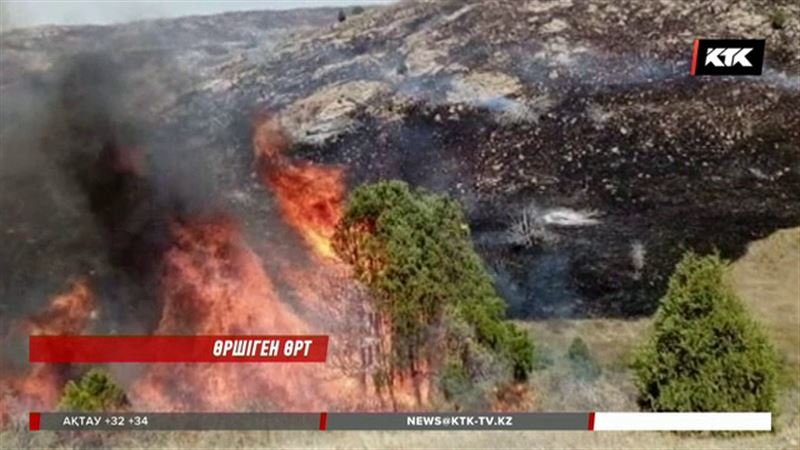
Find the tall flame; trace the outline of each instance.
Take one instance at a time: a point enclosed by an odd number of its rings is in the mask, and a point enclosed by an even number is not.
[[[309,326],[280,300],[258,257],[246,244],[235,223],[223,216],[172,224],[173,246],[166,252],[161,283],[162,287],[163,311],[157,334],[301,334],[310,332]],[[230,364],[210,364],[152,365],[144,377],[138,380],[131,393],[133,405],[166,411],[207,410],[252,410],[276,408],[283,410],[313,410],[323,408],[333,397],[328,395],[319,370],[306,365],[234,363]]]
[[[282,286],[292,291],[298,311],[291,307],[281,297],[259,258],[246,242],[236,222],[225,216],[205,216],[171,221],[169,246],[163,253],[158,275],[162,311],[155,334],[220,335],[328,333],[331,337],[332,365],[228,363],[206,364],[154,364],[141,368],[141,375],[129,385],[128,396],[135,409],[158,411],[315,410],[382,407],[364,394],[369,362],[370,316],[366,293],[354,289],[345,266],[336,259],[330,242],[341,216],[344,193],[344,173],[341,167],[293,161],[284,154],[290,143],[276,120],[268,119],[256,125],[253,141],[260,178],[275,195],[283,220],[297,231],[315,255],[322,257],[310,266],[297,267],[287,260],[279,263]],[[32,408],[49,409],[56,405],[65,380],[65,366],[37,365],[27,373],[0,380],[3,393],[2,412],[15,415]],[[94,300],[86,282],[78,282],[66,293],[53,299],[46,311],[26,321],[20,329],[27,334],[81,334],[92,316]],[[133,150],[112,155],[115,170],[142,173],[140,152]],[[285,255],[275,253],[265,256],[280,259]]]
[[[261,117],[254,127],[253,144],[259,174],[262,181],[275,195],[284,220],[296,230],[316,255],[321,257],[322,264],[313,271],[305,268],[285,270],[283,277],[300,295],[302,303],[326,324],[332,340],[331,365],[354,378],[361,379],[362,407],[374,409],[415,407],[415,398],[428,397],[429,379],[412,386],[411,382],[393,383],[387,399],[373,383],[372,375],[383,369],[387,334],[381,330],[381,323],[370,304],[369,296],[350,280],[350,268],[340,261],[333,250],[332,241],[337,226],[343,215],[343,203],[345,195],[344,172],[341,166],[316,164],[308,161],[293,160],[285,154],[291,143],[277,116]],[[365,396],[366,391],[377,395]],[[417,394],[420,385],[423,392]]]
[[[216,217],[172,224],[173,245],[165,254],[162,278],[163,311],[158,333],[224,334],[249,333],[304,333],[307,325],[279,300],[271,282],[262,268],[260,260],[245,242],[238,227],[230,218]]]
[[[305,161],[296,162],[289,159],[284,153],[289,145],[289,140],[276,118],[266,118],[254,126],[253,145],[258,163],[259,174],[264,184],[271,188],[275,195],[285,221],[297,230],[312,250],[318,255],[328,258],[336,258],[331,243],[335,228],[342,216],[342,204],[344,197],[344,172],[340,166],[320,165]]]
[[[372,384],[377,362],[376,328],[368,293],[350,278],[350,268],[340,261],[333,250],[332,241],[337,226],[342,218],[345,193],[344,171],[341,166],[316,164],[309,161],[293,160],[285,154],[291,143],[280,122],[278,115],[258,117],[254,125],[253,144],[258,173],[262,181],[274,194],[285,222],[295,229],[318,259],[316,267],[292,267],[290,263],[281,273],[282,278],[298,296],[301,304],[317,326],[321,327],[331,338],[329,361],[324,371],[334,377],[345,377],[338,383],[340,407],[358,407],[370,409],[384,409],[388,404],[382,396],[365,395],[376,387]],[[344,385],[352,389],[353,395],[345,395]]]

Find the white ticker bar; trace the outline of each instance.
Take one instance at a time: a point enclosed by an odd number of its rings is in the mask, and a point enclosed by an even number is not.
[[[593,429],[597,431],[770,431],[772,426],[770,412],[727,412],[701,413],[697,412],[679,413],[648,413],[626,412],[595,412]]]

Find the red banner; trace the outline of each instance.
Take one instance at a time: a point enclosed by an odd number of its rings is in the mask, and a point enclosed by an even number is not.
[[[238,362],[279,362],[286,363],[309,362],[325,362],[327,356],[328,336],[251,336],[30,336],[29,345],[30,349],[29,358],[30,362],[59,363],[125,363]]]

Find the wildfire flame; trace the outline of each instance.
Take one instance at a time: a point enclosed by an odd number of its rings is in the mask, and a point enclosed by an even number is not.
[[[344,173],[341,167],[315,164],[305,161],[293,162],[284,153],[290,142],[276,118],[266,118],[256,125],[253,137],[253,145],[258,163],[259,174],[263,183],[274,192],[285,221],[297,230],[312,250],[318,255],[329,259],[336,258],[331,242],[335,228],[342,216],[342,205],[344,197]]]
[[[285,222],[298,232],[320,263],[315,267],[288,267],[282,271],[282,279],[298,294],[300,301],[331,338],[331,354],[325,370],[329,373],[346,375],[336,386],[340,407],[359,407],[363,409],[386,409],[389,400],[368,393],[379,393],[371,383],[378,363],[376,337],[377,329],[368,296],[350,277],[350,268],[340,261],[333,249],[332,240],[337,226],[342,218],[345,193],[344,171],[341,166],[316,164],[308,161],[291,160],[285,153],[291,143],[281,124],[278,116],[260,116],[254,126],[253,147],[261,180],[274,194]],[[392,402],[396,407],[403,390],[399,388],[394,391]]]
[[[157,333],[166,334],[189,333],[193,334],[280,333],[304,333],[307,325],[280,301],[270,280],[262,268],[260,259],[246,244],[236,224],[229,218],[217,217],[179,224],[175,222],[172,227],[173,245],[166,253],[162,279],[162,287],[164,307]]]
[[[28,411],[52,409],[57,405],[65,379],[66,366],[53,364],[36,364],[30,366],[25,373],[6,373],[6,369],[0,382],[0,390],[2,394],[2,405],[0,405],[0,423],[5,424],[9,419],[19,417]],[[80,280],[73,283],[69,290],[53,298],[42,312],[19,323],[12,332],[18,336],[39,335],[72,335],[82,333],[88,326],[95,313],[94,298],[87,280]]]
[[[332,341],[334,365],[338,365],[341,370],[361,379],[362,407],[382,409],[390,405],[368,380],[368,373],[373,373],[380,362],[377,355],[380,351],[379,325],[374,316],[367,297],[359,294],[349,279],[349,268],[339,260],[333,249],[332,240],[337,226],[343,215],[343,201],[345,196],[344,171],[340,166],[315,164],[308,161],[294,161],[284,154],[290,145],[290,139],[284,131],[277,116],[261,117],[254,127],[253,142],[258,172],[262,181],[275,195],[284,220],[295,229],[323,263],[315,271],[304,268],[286,270],[283,274],[286,280],[300,295],[302,302],[318,315],[324,315],[323,321],[327,322]],[[391,406],[397,409],[414,404],[413,399],[427,395],[427,383],[423,382],[425,392],[417,396],[410,383],[399,383],[392,387]],[[371,398],[362,395],[371,389],[380,394]],[[337,296],[337,289],[343,286],[347,292]]]
[[[234,222],[223,217],[172,224],[173,246],[166,252],[161,282],[162,288],[163,312],[156,334],[304,334],[310,327],[280,300],[258,257],[246,244]],[[282,410],[311,410],[320,408],[328,398],[316,373],[309,366],[280,364],[272,365],[237,363],[231,364],[152,365],[144,377],[137,382],[132,391],[131,398],[134,404],[157,410],[247,410],[278,407]]]
[[[344,193],[344,173],[341,167],[293,161],[284,154],[290,142],[276,120],[264,120],[256,126],[253,141],[261,180],[275,194],[283,219],[299,233],[314,254],[323,258],[309,266],[297,267],[277,251],[266,256],[279,260],[281,285],[293,292],[303,317],[282,298],[258,255],[250,248],[236,222],[224,215],[172,218],[169,244],[161,257],[156,278],[162,311],[155,333],[192,335],[303,334],[329,333],[335,358],[343,363],[328,365],[229,363],[225,364],[153,364],[142,368],[142,374],[129,385],[128,397],[135,409],[156,411],[315,410],[377,407],[365,394],[364,336],[372,332],[365,294],[354,294],[346,266],[336,259],[330,242],[341,216]],[[28,373],[0,380],[4,400],[0,415],[17,416],[32,409],[46,410],[56,406],[65,380],[67,365],[35,365]],[[94,299],[86,281],[76,282],[68,292],[53,299],[47,309],[16,327],[24,334],[80,334],[86,329],[94,311]],[[143,157],[138,149],[105,153],[114,171],[144,176]]]

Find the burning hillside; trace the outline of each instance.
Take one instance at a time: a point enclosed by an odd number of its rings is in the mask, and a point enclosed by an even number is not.
[[[271,334],[303,334],[311,331],[309,326],[281,301],[261,262],[244,241],[235,223],[223,217],[191,220],[186,223],[172,225],[173,245],[166,251],[160,286],[163,306],[156,334],[223,335]],[[172,365],[158,365],[147,371],[146,375],[135,383],[131,396],[133,404],[143,408],[169,411],[178,410],[245,410],[253,408],[252,399],[267,397],[265,404],[284,410],[314,410],[327,405],[334,397],[322,391],[324,385],[318,377],[320,370],[311,367],[278,365],[267,367],[253,364],[239,365],[217,364],[195,365],[189,364],[177,368]]]
[[[194,197],[181,189],[192,180],[182,179],[165,160],[148,149],[142,122],[129,126],[130,116],[117,109],[113,98],[103,97],[120,82],[119,75],[98,66],[92,58],[74,64],[61,86],[70,88],[57,97],[42,141],[42,155],[50,158],[59,179],[66,182],[105,243],[95,268],[86,269],[87,280],[76,283],[69,293],[54,297],[41,313],[15,320],[4,345],[15,344],[29,334],[81,334],[91,331],[115,332],[131,324],[138,332],[162,335],[255,334],[330,334],[336,348],[334,357],[348,359],[348,352],[360,353],[360,340],[373,330],[352,325],[366,315],[342,316],[366,298],[345,288],[337,294],[331,286],[350,284],[345,269],[313,255],[332,257],[329,239],[340,213],[343,190],[341,169],[292,163],[282,153],[284,148],[259,161],[268,190],[275,196],[291,233],[310,244],[309,250],[275,247],[256,254],[245,236],[239,216],[213,199]],[[131,405],[142,410],[165,411],[206,410],[318,410],[380,407],[380,402],[355,394],[366,390],[362,366],[318,368],[303,365],[201,364],[197,365],[155,365],[126,375]],[[49,410],[57,407],[62,386],[74,370],[66,365],[39,365],[2,375],[3,417],[15,420],[31,408]],[[89,71],[101,70],[88,85],[81,78]],[[89,317],[101,318],[99,325],[88,329]],[[298,255],[308,255],[302,265],[293,261]],[[273,271],[268,273],[264,259],[269,259]]]
[[[517,318],[639,316],[651,313],[683,248],[717,249],[726,257],[737,257],[749,242],[776,229],[800,223],[800,116],[796,17],[779,30],[770,25],[764,1],[649,4],[631,1],[450,1],[405,2],[337,22],[329,12],[250,13],[100,27],[48,27],[4,33],[0,45],[0,148],[0,231],[4,240],[0,253],[0,335],[6,360],[19,361],[25,334],[104,333],[108,334],[327,333],[332,335],[330,364],[324,369],[243,365],[156,366],[129,371],[124,378],[133,406],[142,410],[381,409],[389,404],[370,391],[372,350],[380,339],[367,294],[332,251],[331,240],[350,186],[392,178],[450,195],[463,205],[480,255],[493,274],[496,287]],[[766,69],[762,78],[689,78],[691,40],[700,36],[730,36],[767,37]],[[60,387],[75,367],[17,364],[2,373],[2,404],[6,414],[56,407]],[[794,12],[797,5],[777,2]]]
[[[70,374],[68,367],[60,367],[53,365],[36,365],[28,369],[9,367],[5,367],[0,382],[0,394],[2,401],[0,408],[0,427],[12,420],[17,420],[27,411],[55,407],[60,399],[62,387]],[[74,281],[68,291],[54,297],[43,311],[15,325],[0,341],[5,347],[12,340],[26,341],[29,335],[46,335],[81,334],[96,316],[94,296],[86,280]]]

